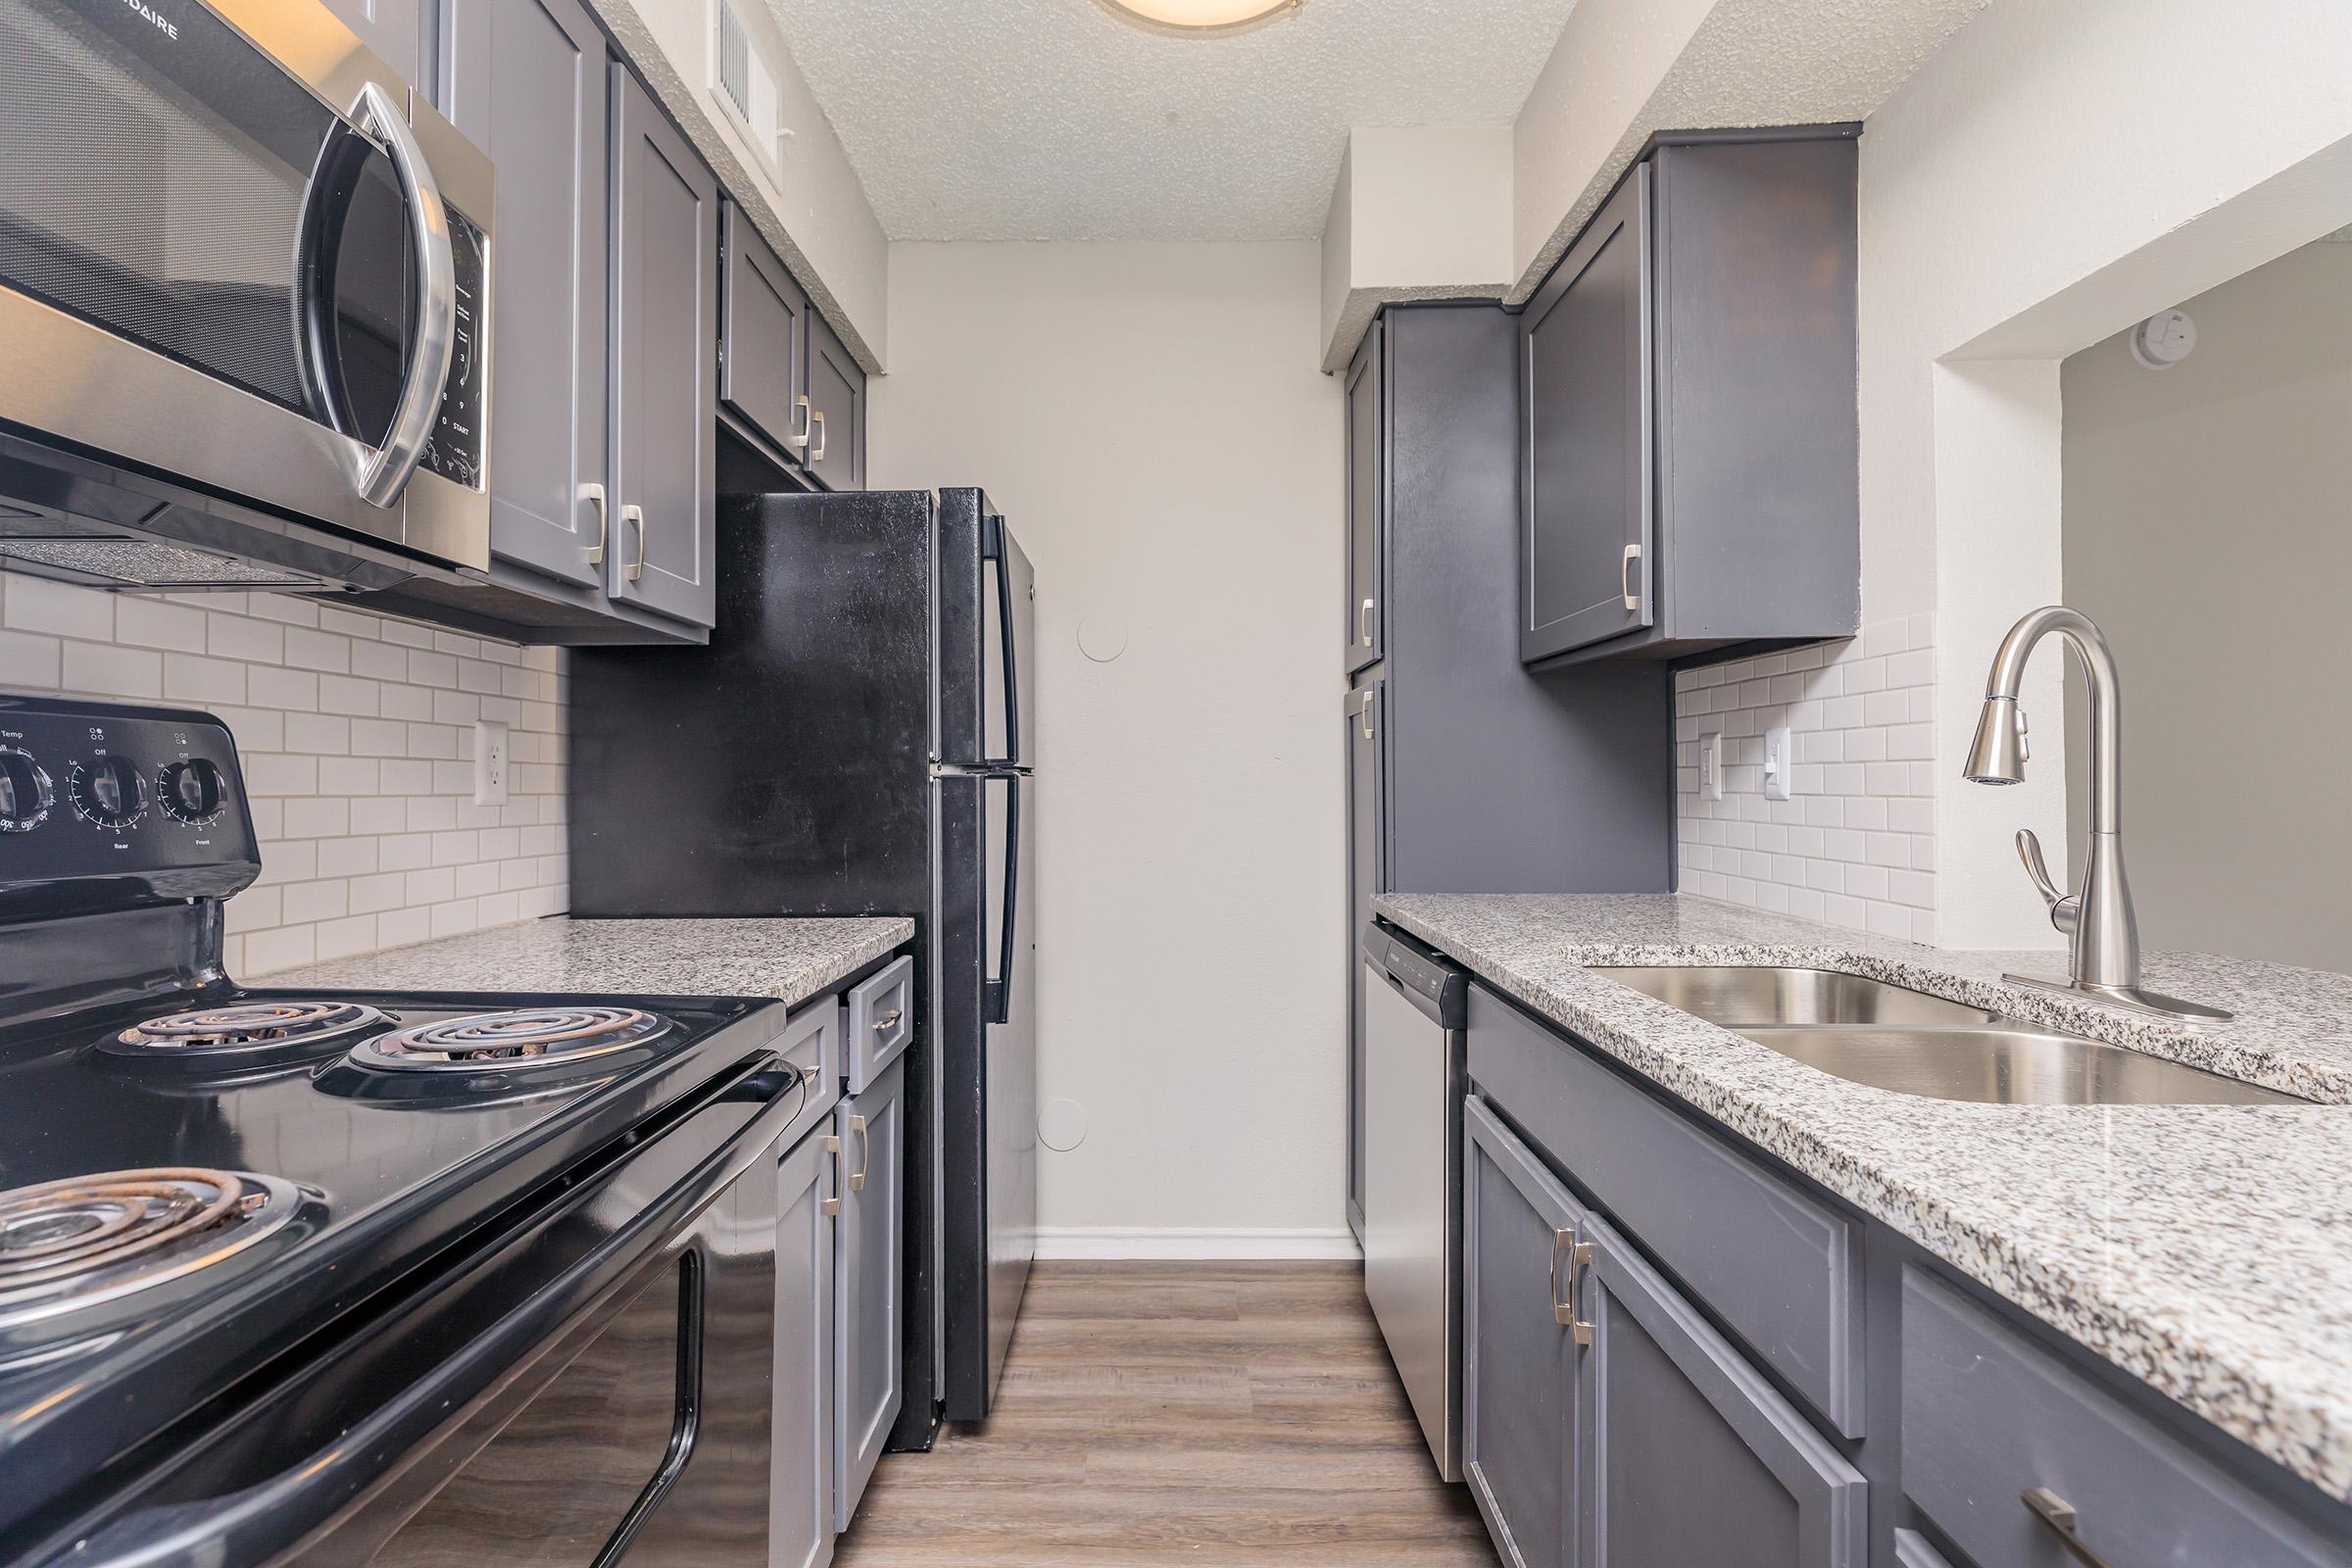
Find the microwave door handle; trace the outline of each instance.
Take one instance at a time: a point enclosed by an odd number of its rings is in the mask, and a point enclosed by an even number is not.
[[[438,1473],[436,1492],[498,1429],[493,1423],[471,1446],[450,1451],[459,1434],[495,1403],[520,1409],[563,1370],[564,1358],[545,1352],[607,1308],[626,1304],[630,1287],[672,1240],[760,1161],[807,1105],[807,1080],[773,1055],[748,1066],[662,1138],[692,1138],[695,1119],[720,1106],[752,1101],[761,1107],[672,1184],[544,1288],[311,1456],[233,1494],[139,1509],[110,1522],[73,1549],[74,1568],[255,1568],[285,1561],[305,1544],[321,1563],[366,1563],[373,1558],[383,1539],[357,1539],[370,1529],[384,1539],[409,1517],[405,1511],[371,1524],[350,1513],[394,1475],[414,1481]],[[679,1393],[669,1450],[590,1568],[609,1568],[686,1464],[699,1432],[703,1304],[699,1277],[689,1276],[682,1325]],[[628,1180],[638,1162],[660,1165],[673,1157],[648,1151],[579,1188],[551,1223],[560,1223]]]
[[[419,264],[418,315],[401,393],[382,447],[364,457],[356,484],[361,496],[373,506],[393,507],[420,462],[435,425],[454,354],[457,281],[448,216],[428,160],[389,91],[374,81],[364,84],[354,106],[352,119],[383,139],[401,185],[410,221],[410,237]]]
[[[1002,910],[999,927],[998,978],[986,985],[986,1022],[997,1024],[1009,1023],[1016,939],[1020,826],[1020,777],[1009,774],[1003,779],[1007,791],[1004,870],[1001,885]]]

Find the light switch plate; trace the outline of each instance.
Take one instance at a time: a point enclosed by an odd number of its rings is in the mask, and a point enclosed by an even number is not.
[[[473,803],[478,806],[502,805],[509,803],[511,762],[509,726],[503,720],[478,720],[473,727],[473,760],[474,780]]]
[[[1792,763],[1790,730],[1785,726],[1768,728],[1765,734],[1763,772],[1763,794],[1769,800],[1785,801],[1790,799],[1792,778]]]
[[[1723,797],[1722,733],[1718,730],[1702,732],[1698,738],[1698,794],[1704,799],[1720,801]]]

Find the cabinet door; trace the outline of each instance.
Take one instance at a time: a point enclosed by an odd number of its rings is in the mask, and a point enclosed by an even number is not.
[[[1347,1152],[1347,1215],[1351,1229],[1361,1241],[1363,1224],[1363,1022],[1366,977],[1358,947],[1364,928],[1373,919],[1372,897],[1386,890],[1384,788],[1382,769],[1385,682],[1377,673],[1349,692],[1343,709],[1347,760],[1348,920],[1344,949],[1348,988]]]
[[[1578,1422],[1590,1439],[1580,1446],[1577,1483],[1578,1546],[1582,1568],[1643,1568],[1662,1563],[1738,1563],[1752,1568],[1860,1568],[1866,1559],[1865,1483],[1861,1475],[1607,1224],[1594,1220],[1579,1233],[1592,1247],[1589,1266],[1563,1268],[1564,1301],[1572,1318],[1591,1327],[1579,1386]]]
[[[835,1529],[846,1531],[900,1411],[904,1388],[901,1370],[906,1162],[905,1063],[901,1058],[836,1111],[849,1175],[840,1222],[836,1276]]]
[[[712,623],[714,604],[718,189],[713,176],[625,68],[615,63],[612,74],[617,124],[614,175],[612,418],[612,539],[607,552],[609,592],[615,597],[705,627]]]
[[[1535,660],[1649,625],[1653,619],[1654,416],[1651,355],[1650,170],[1640,164],[1607,202],[1530,302],[1522,320],[1526,466],[1523,478],[1521,658]]]
[[[451,118],[498,165],[497,270],[494,302],[490,492],[492,550],[506,562],[590,588],[602,581],[609,518],[601,491],[607,472],[608,79],[606,42],[579,0],[448,0]]]
[[[1576,1395],[1578,1348],[1558,1310],[1563,1253],[1574,1247],[1587,1215],[1565,1189],[1478,1099],[1464,1104],[1463,1269],[1463,1473],[1500,1554],[1514,1568],[1562,1568],[1571,1561],[1580,1411]]]
[[[787,454],[806,456],[813,423],[808,396],[809,314],[808,299],[737,203],[726,202],[723,209],[722,248],[725,256],[720,399],[732,412]]]
[[[426,62],[426,0],[325,0],[326,8],[355,32],[368,47],[386,62],[404,81],[423,92],[428,99],[435,95],[435,84],[420,75]],[[348,104],[335,107],[348,110]]]
[[[831,491],[862,490],[865,486],[865,375],[823,318],[811,316],[808,383],[811,412],[806,461],[811,473]]]
[[[838,1145],[827,1122],[804,1138],[779,1163],[774,1388],[769,1494],[770,1568],[820,1568],[831,1561],[835,1535],[834,1496],[835,1217],[827,1210],[837,1192]]]
[[[1385,387],[1386,322],[1376,318],[1348,369],[1346,391],[1347,505],[1347,591],[1345,605],[1345,670],[1349,674],[1382,660],[1385,642],[1382,578],[1387,515]]]

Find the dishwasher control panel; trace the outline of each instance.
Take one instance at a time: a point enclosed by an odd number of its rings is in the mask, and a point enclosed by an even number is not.
[[[1466,1017],[1467,976],[1424,944],[1375,923],[1367,926],[1361,943],[1365,960],[1383,969],[1397,986],[1420,999],[1427,1009],[1435,1011],[1446,1028],[1462,1028]]]

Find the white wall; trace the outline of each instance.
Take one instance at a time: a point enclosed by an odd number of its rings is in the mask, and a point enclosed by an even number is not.
[[[2328,0],[2224,5],[2211,0],[2011,0],[1984,11],[1867,121],[1861,150],[1859,294],[1864,621],[1934,612],[1937,638],[1937,927],[1944,944],[1962,948],[2050,946],[2057,942],[2008,845],[2016,826],[2034,825],[2049,846],[2064,840],[2057,725],[2045,725],[2033,778],[2023,791],[1970,787],[1956,777],[1995,642],[2016,614],[2061,597],[2059,360],[2140,318],[2341,225],[2352,169],[2352,9]],[[2053,649],[2029,682],[2029,705],[2057,714],[2059,662]]]
[[[1501,297],[1511,274],[1512,128],[1501,124],[1351,128],[1322,238],[1322,328],[1326,370],[1344,370],[1382,302],[1400,299]]]
[[[1328,630],[1341,573],[1342,388],[1318,371],[1319,248],[1308,243],[896,244],[891,250],[892,374],[872,384],[870,463],[875,487],[982,483],[1004,513],[1037,569],[1039,643],[1040,1097],[1078,1101],[1089,1128],[1078,1150],[1040,1153],[1040,1204],[1048,1250],[1324,1251],[1344,1247],[1341,666]],[[1090,634],[1126,642],[1123,655],[1100,663],[1079,651],[1079,626]]]
[[[11,573],[0,577],[0,688],[195,707],[222,718],[238,745],[264,863],[260,880],[228,903],[226,968],[236,979],[560,911],[566,906],[564,682],[557,650],[519,648],[324,605],[311,598],[268,594],[111,595]],[[471,723],[484,717],[509,723],[512,768],[507,805],[472,804]]]
[[[2139,367],[2121,333],[2064,362],[2064,585],[2068,602],[2097,619],[2115,646],[2125,673],[2127,844],[2142,937],[2152,947],[2228,953],[2352,972],[2352,834],[2344,831],[2343,788],[2352,774],[2352,730],[2338,720],[2352,661],[2352,243],[2319,243],[2184,302],[2201,334],[2191,358],[2160,373]],[[2083,752],[2069,744],[2071,814],[2078,836],[2085,820]],[[2070,692],[2069,720],[2083,716]]]

